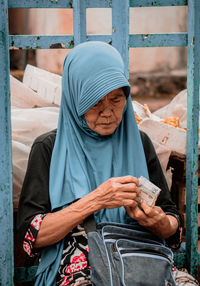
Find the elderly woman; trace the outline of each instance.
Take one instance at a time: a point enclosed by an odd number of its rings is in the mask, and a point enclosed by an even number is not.
[[[58,129],[37,138],[32,147],[19,205],[18,218],[18,227],[25,250],[30,256],[42,249],[41,261],[38,271],[37,285],[91,285],[90,278],[90,268],[88,260],[88,250],[87,237],[82,223],[89,215],[94,214],[96,225],[100,222],[116,222],[130,224],[137,222],[159,236],[169,240],[173,243],[177,243],[179,219],[177,209],[170,197],[169,191],[157,157],[151,142],[146,134],[139,132],[134,115],[130,94],[130,87],[124,73],[124,67],[122,59],[117,50],[108,44],[100,42],[91,42],[78,45],[67,56],[64,65],[62,87],[62,96]],[[139,183],[138,179],[141,175],[147,178],[155,184],[162,190],[154,207],[150,207],[144,200],[141,205],[139,209],[136,199],[139,194]]]

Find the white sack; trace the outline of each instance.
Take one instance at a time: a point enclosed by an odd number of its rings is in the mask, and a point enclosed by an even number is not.
[[[12,126],[12,141],[13,163],[13,178],[14,200],[14,210],[17,210],[18,202],[24,177],[26,171],[28,158],[33,141],[40,135],[51,130],[55,129],[57,126],[59,112],[59,108],[55,107],[44,107],[42,108],[24,109],[20,109],[16,108],[11,110]]]
[[[174,154],[178,155],[180,157],[185,157],[186,153],[186,133],[183,129],[176,127],[160,122],[149,119],[144,119],[139,125],[139,129],[147,133],[151,139],[153,141],[154,141],[168,149]]]
[[[10,76],[10,82],[11,102],[11,107],[14,108],[32,108],[46,106],[51,106],[53,105],[44,99],[38,96],[38,94],[28,87],[18,80],[12,76]]]
[[[37,93],[39,97],[44,99],[45,100],[50,104],[60,105],[61,95],[62,78],[61,76],[41,69],[34,66],[28,65],[27,65],[24,73],[23,80],[23,84],[35,91]]]

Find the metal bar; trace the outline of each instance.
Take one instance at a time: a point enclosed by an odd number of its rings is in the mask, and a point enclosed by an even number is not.
[[[14,275],[14,279],[15,283],[20,283],[34,281],[38,266],[32,266],[30,267],[21,267],[15,268]]]
[[[9,44],[12,49],[39,49],[69,49],[74,46],[74,39],[73,35],[42,36],[40,35],[9,35]],[[187,33],[181,33],[179,34],[135,34],[129,35],[129,47],[133,48],[142,47],[156,47],[187,46]],[[112,35],[86,35],[86,41],[104,41],[111,44],[112,42]]]
[[[188,0],[152,0],[130,0],[130,7],[155,7],[172,6],[183,6],[187,5]]]
[[[86,37],[87,41],[102,41],[106,42],[110,44],[112,44],[112,35],[87,35]]]
[[[198,255],[198,207],[197,203],[198,199],[198,141],[199,133],[198,135],[199,125],[199,80],[200,58],[200,0],[188,0],[188,47],[187,84],[187,140],[186,163],[186,245],[187,263],[190,269],[190,273],[195,276],[197,275]]]
[[[177,268],[181,268],[185,267],[186,263],[186,253],[177,253],[179,254],[174,254],[174,264]]]
[[[74,8],[74,0],[39,0],[41,1],[35,0],[9,0],[9,8],[69,8]],[[112,0],[85,0],[84,3],[85,1],[86,8],[110,8],[112,5]]]
[[[41,1],[35,0],[9,0],[8,3],[8,7],[11,8],[73,8],[73,0],[39,0]],[[130,7],[153,7],[172,6],[183,6],[187,5],[188,0],[130,0]],[[112,0],[86,0],[86,8],[111,8],[112,6]]]
[[[178,33],[174,34],[170,33],[172,34],[135,34],[129,35],[129,47],[133,48],[142,47],[172,47],[187,46],[187,33]]]
[[[73,22],[74,40],[74,45],[76,45],[82,42],[85,42],[86,40],[86,1],[78,0],[73,0]]]
[[[8,7],[11,8],[72,8],[72,0],[34,0],[9,0],[8,3]]]
[[[13,215],[12,185],[12,161],[11,130],[10,101],[10,93],[9,70],[9,59],[8,24],[8,5],[7,0],[0,0],[0,61],[1,65],[0,72],[0,227],[1,231],[0,238],[0,285],[13,285]]]
[[[72,35],[64,35],[60,36],[60,35],[53,36],[31,35],[11,35],[9,36],[9,40],[10,48],[13,49],[70,49],[74,47],[74,36]],[[112,35],[87,35],[86,38],[87,41],[104,41],[110,43],[112,42]]]
[[[199,36],[195,39],[195,25],[199,27],[199,23],[197,19],[200,19],[197,5],[197,0],[189,0],[188,4],[191,8],[190,13],[191,20],[188,27],[189,34],[192,30],[193,37],[187,41],[187,34],[183,33],[169,34],[129,35],[129,7],[146,7],[179,6],[183,6],[187,5],[187,0],[126,0],[122,1],[118,0],[107,0],[39,0],[9,0],[9,8],[74,8],[74,35],[56,36],[9,36],[9,41],[11,48],[30,49],[36,49],[71,48],[75,45],[83,41],[100,40],[111,43],[119,50],[123,57],[125,63],[127,76],[129,62],[128,47],[136,48],[137,47],[161,47],[184,46],[188,46],[188,62],[191,61],[188,65],[188,106],[190,105],[188,118],[192,113],[192,118],[188,120],[188,134],[187,151],[187,170],[187,198],[192,196],[187,206],[187,223],[186,234],[189,238],[187,244],[187,260],[191,270],[191,273],[196,274],[196,267],[200,260],[200,256],[197,252],[197,240],[196,225],[197,216],[196,209],[197,183],[195,175],[196,173],[196,162],[198,168],[198,150],[198,136],[197,138],[198,122],[194,119],[198,117],[198,107],[194,106],[198,103],[197,96],[197,81],[199,84],[199,62],[197,71],[193,63],[199,59]],[[86,35],[86,8],[112,8],[113,17],[113,31],[112,35]],[[16,269],[15,275],[25,281],[31,281],[36,269],[32,267],[30,268],[21,268]],[[179,254],[175,256],[175,263],[181,267],[185,264],[186,254]],[[11,135],[8,117],[6,116],[7,124],[0,125],[0,132],[3,125]],[[10,102],[0,106],[7,115],[11,112],[6,109]],[[9,78],[7,73],[7,83],[5,80],[3,84],[9,86]],[[9,159],[9,168],[6,169],[11,171],[11,159]],[[2,42],[0,33],[0,50],[2,47]],[[8,150],[10,150],[10,143],[7,142]],[[0,3],[8,3],[4,0],[0,0]],[[0,199],[1,197],[2,189],[0,184]],[[9,180],[9,190],[12,188]],[[6,94],[6,100],[8,100],[7,92]],[[194,23],[191,21],[194,16]],[[1,49],[0,51],[0,61],[1,59]],[[198,79],[194,76],[198,74]],[[189,214],[193,209],[193,214]],[[8,67],[9,58],[6,67]],[[2,169],[0,161],[0,170]],[[10,277],[14,276],[11,273]],[[1,118],[3,113],[1,111]]]
[[[24,35],[27,35],[28,33],[28,28],[29,24],[28,26],[29,20],[29,10],[27,9],[25,9],[25,17],[24,22],[25,20],[24,31]],[[25,49],[23,52],[23,63],[22,67],[23,65],[23,70],[25,70],[27,63],[27,52]]]
[[[59,48],[65,49],[63,48],[68,49],[73,47],[74,45],[74,39],[73,35],[57,36],[53,36],[29,35],[10,35],[9,38],[9,42],[11,49],[61,49]]]
[[[128,79],[129,77],[129,50],[128,46],[129,40],[129,0],[122,0],[124,1],[119,0],[115,0],[114,2],[113,0],[112,13],[112,44],[120,53],[123,59],[125,67],[125,72]]]

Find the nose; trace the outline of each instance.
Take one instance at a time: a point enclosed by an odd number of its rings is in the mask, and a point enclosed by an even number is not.
[[[107,96],[106,96],[102,99],[101,104],[101,108],[100,115],[103,117],[110,117],[112,114],[112,107],[110,102]]]
[[[104,117],[111,117],[112,115],[112,109],[108,106],[107,106],[103,108],[102,109],[100,113],[101,116]]]

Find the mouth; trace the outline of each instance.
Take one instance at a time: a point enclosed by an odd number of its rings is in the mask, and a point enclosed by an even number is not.
[[[110,123],[106,122],[104,123],[98,123],[98,125],[108,126],[114,124],[114,122],[108,122]]]

